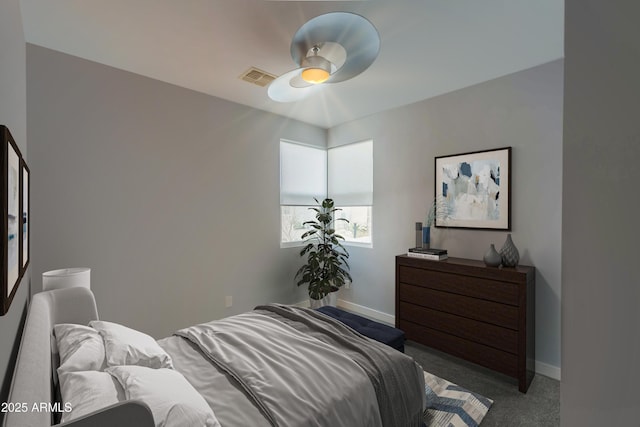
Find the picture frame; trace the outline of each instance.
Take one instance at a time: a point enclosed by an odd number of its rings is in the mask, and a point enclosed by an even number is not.
[[[19,225],[20,199],[20,174],[21,154],[7,126],[0,126],[0,131],[3,140],[0,157],[1,168],[0,187],[2,194],[2,243],[1,253],[2,273],[0,277],[0,315],[6,314],[8,310],[19,285],[23,272],[20,265],[20,242],[21,238]]]
[[[30,262],[30,171],[24,159],[21,159],[20,184],[20,232],[21,236],[19,254],[20,252],[20,262],[21,276],[23,276]]]
[[[436,206],[435,221],[435,227],[511,231],[511,147],[501,148],[435,157],[435,169],[434,192],[436,200],[442,200]]]

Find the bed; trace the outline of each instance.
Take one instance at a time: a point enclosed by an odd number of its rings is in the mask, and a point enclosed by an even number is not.
[[[425,402],[423,369],[409,357],[389,347],[366,338],[337,321],[316,311],[275,304],[261,306],[250,312],[180,330],[171,336],[154,342],[166,359],[153,359],[153,364],[118,362],[119,351],[110,346],[110,337],[118,336],[121,326],[99,320],[96,303],[90,289],[70,288],[39,293],[32,297],[8,401],[4,403],[4,427],[34,427],[51,426],[62,413],[62,426],[162,426],[181,425],[202,407],[205,421],[194,421],[189,425],[232,426],[368,426],[421,426]],[[95,371],[67,372],[69,360],[67,348],[58,349],[58,343],[69,325],[91,325],[103,339],[106,351],[105,365]],[[74,394],[69,394],[67,385],[87,375],[85,384],[99,384],[105,376],[123,388],[118,391],[118,399],[98,399],[104,407],[84,413],[70,421],[64,419],[77,410],[65,405],[81,406],[82,400],[91,401],[92,389],[74,388]],[[174,394],[190,396],[191,390],[177,392],[183,385],[197,392],[191,400],[171,406],[170,412],[158,417],[158,400],[135,387],[149,383],[153,393],[164,386],[164,374]],[[137,333],[122,327],[125,335]]]

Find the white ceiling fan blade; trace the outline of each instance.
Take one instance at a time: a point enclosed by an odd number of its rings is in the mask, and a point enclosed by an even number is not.
[[[273,100],[279,102],[294,102],[305,98],[320,89],[320,85],[315,85],[304,82],[300,76],[302,69],[298,68],[282,75],[272,82],[268,88],[268,96]]]

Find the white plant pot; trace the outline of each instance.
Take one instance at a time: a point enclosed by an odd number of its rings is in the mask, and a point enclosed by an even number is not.
[[[328,294],[323,298],[319,300],[311,299],[310,300],[310,306],[312,309],[316,309],[320,307],[328,305],[330,306],[334,306],[335,308],[337,301],[337,290],[336,292],[332,292]]]

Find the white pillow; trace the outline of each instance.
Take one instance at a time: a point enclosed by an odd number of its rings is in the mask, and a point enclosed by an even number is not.
[[[157,343],[152,337],[136,330],[114,323],[103,321],[92,321],[89,325],[97,330],[104,340],[107,366],[134,365],[144,366],[152,368],[173,368],[172,361],[170,357]]]
[[[54,326],[54,332],[60,356],[60,365],[58,368],[58,375],[64,372],[87,371],[95,370],[98,371],[102,370],[106,367],[105,350],[103,340],[99,333],[94,329],[86,326],[74,324],[59,324]]]
[[[61,392],[63,404],[63,411],[61,422],[69,421],[122,401],[126,400],[125,394],[119,382],[109,374],[105,372],[95,371],[86,371],[82,372],[65,372],[60,374],[60,378]]]
[[[117,379],[125,391],[125,398],[139,400],[148,405],[153,415],[156,427],[189,427],[193,426],[212,427],[221,427],[212,410],[204,399],[180,373],[171,369],[152,369],[140,366],[115,366],[105,370]]]

